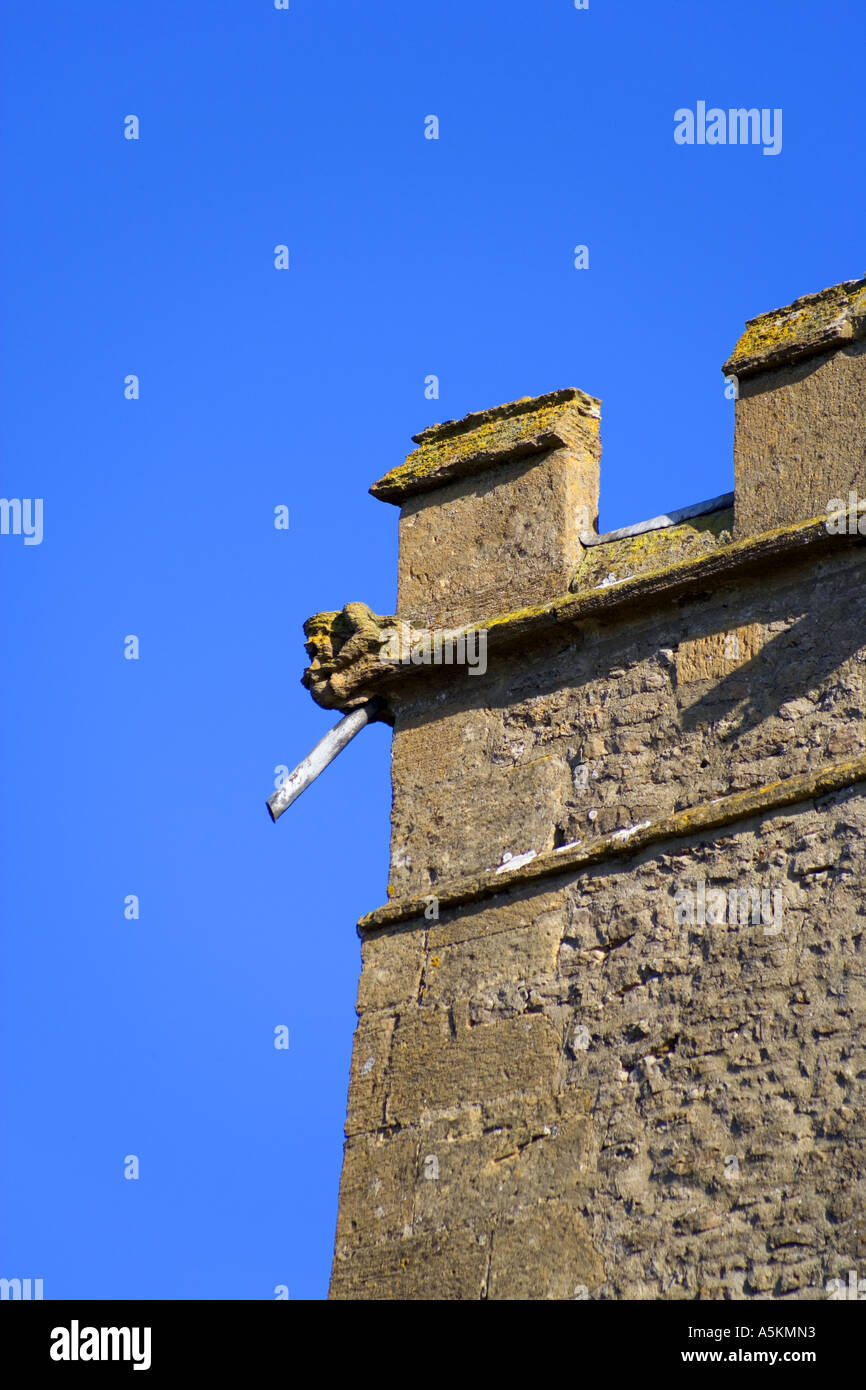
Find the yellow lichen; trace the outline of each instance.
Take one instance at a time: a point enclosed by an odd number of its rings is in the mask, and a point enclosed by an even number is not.
[[[584,586],[582,570],[578,572],[579,587],[547,602],[516,609],[451,630],[449,635],[456,638],[462,633],[484,630],[491,634],[537,622],[542,625],[560,620],[575,623],[597,611],[601,603],[635,602],[649,591],[680,583],[698,582],[705,573],[713,573],[722,551],[727,569],[788,541],[808,544],[826,533],[826,516],[820,515],[805,521],[790,523],[755,536],[712,547],[672,562],[657,563],[667,558],[663,548],[649,555],[653,563],[608,588],[602,585]],[[371,679],[369,659],[386,639],[384,629],[392,628],[399,618],[372,614],[366,606],[350,604],[343,611],[314,614],[304,626],[312,639],[305,645],[313,660],[302,681],[324,707],[346,708],[363,697],[365,682]],[[693,520],[709,522],[704,534],[723,533],[725,512]],[[339,666],[340,689],[331,686]],[[353,681],[352,666],[357,662],[359,679]],[[384,674],[389,663],[376,662]],[[410,666],[405,671],[420,671],[424,666]],[[648,536],[666,533],[644,533]]]
[[[819,347],[831,337],[834,326],[840,324],[840,336],[845,336],[843,326],[846,321],[854,325],[866,312],[866,279],[841,283],[818,293],[801,297],[790,305],[749,320],[725,369],[763,357],[772,357],[784,349]]]
[[[732,507],[696,517],[682,524],[643,533],[587,548],[571,582],[571,590],[587,590],[644,573],[651,569],[660,569],[676,561],[700,556],[715,548],[725,539],[729,541],[733,518]]]
[[[425,441],[400,464],[372,485],[371,493],[386,500],[396,500],[433,475],[457,473],[475,458],[488,459],[518,453],[521,449],[532,450],[533,445],[555,447],[573,427],[573,416],[578,415],[585,427],[597,434],[599,427],[597,404],[592,397],[574,398],[569,397],[552,404],[541,404],[538,408],[511,415],[505,413],[512,407],[500,407],[477,425]]]

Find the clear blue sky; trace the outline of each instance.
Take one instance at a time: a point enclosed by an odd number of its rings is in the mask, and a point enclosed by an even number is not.
[[[3,311],[2,496],[45,499],[42,545],[0,535],[2,598],[2,1113],[0,1276],[44,1278],[45,1297],[272,1298],[279,1283],[295,1298],[324,1298],[332,1251],[359,953],[355,920],[385,899],[389,827],[389,731],[368,729],[275,828],[264,811],[277,764],[294,764],[333,722],[300,686],[304,618],[354,599],[394,610],[397,511],[366,494],[427,423],[570,384],[603,398],[602,529],[626,524],[732,487],[732,410],[719,369],[747,317],[866,270],[862,68],[866,20],[862,0],[735,0],[722,5],[496,0],[293,1],[285,13],[268,0],[161,0],[25,5],[5,0],[2,69]],[[673,111],[698,103],[784,110],[783,149],[675,145]],[[290,246],[290,270],[274,270],[274,245]],[[574,245],[589,246],[589,270],[573,269]],[[124,637],[139,636],[140,660],[124,660]],[[140,400],[123,399],[127,375],[140,376]],[[440,376],[440,400],[424,399],[427,374]],[[272,527],[277,505],[290,507],[289,531]],[[123,139],[128,114],[140,117],[140,140]],[[439,141],[423,138],[427,115],[440,117]],[[124,918],[126,895],[140,896],[140,919]],[[290,1028],[288,1052],[272,1046],[277,1025]],[[129,1154],[140,1158],[139,1180],[123,1178]]]

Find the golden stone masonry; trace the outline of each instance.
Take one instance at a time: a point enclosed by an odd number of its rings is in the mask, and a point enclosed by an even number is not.
[[[831,500],[866,495],[866,280],[846,282],[750,321],[723,372],[737,380],[733,494],[600,537],[597,532],[601,405],[575,388],[514,402],[423,431],[412,454],[370,490],[400,508],[398,614],[382,617],[358,602],[308,620],[306,685],[320,705],[347,713],[375,697],[393,730],[391,859],[387,900],[360,921],[362,961],[331,1292],[332,1299],[818,1299],[866,1263],[866,543],[858,528],[826,525]],[[398,624],[487,634],[485,670],[388,659]],[[708,925],[675,909],[693,892],[775,903],[771,931],[743,913]]]

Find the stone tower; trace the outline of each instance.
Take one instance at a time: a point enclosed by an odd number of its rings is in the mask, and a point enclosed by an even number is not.
[[[750,321],[724,371],[737,381],[734,494],[619,532],[597,535],[600,402],[572,388],[425,429],[414,452],[371,490],[400,508],[398,615],[382,618],[359,604],[309,620],[307,685],[320,705],[346,711],[378,694],[394,730],[391,862],[388,901],[361,920],[362,961],[331,1297],[359,1299],[623,1299],[827,1297],[828,1282],[866,1264],[866,691],[866,558],[857,503],[866,493],[866,280],[845,283]]]

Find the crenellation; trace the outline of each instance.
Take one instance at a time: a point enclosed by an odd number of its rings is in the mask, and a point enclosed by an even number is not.
[[[833,527],[830,504],[862,480],[864,282],[849,282],[751,322],[726,369],[739,375],[734,503],[594,542],[599,403],[575,391],[515,403],[422,432],[418,451],[373,490],[402,506],[399,615],[381,618],[359,604],[310,620],[308,684],[322,704],[345,709],[379,693],[393,728],[393,811],[388,903],[360,921],[362,958],[332,1298],[816,1299],[866,1260],[866,708],[864,697],[866,554],[858,529]],[[399,622],[486,626],[485,671],[382,660],[388,632]]]

